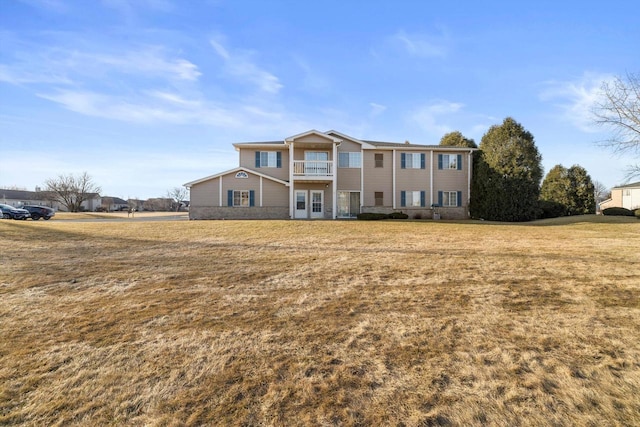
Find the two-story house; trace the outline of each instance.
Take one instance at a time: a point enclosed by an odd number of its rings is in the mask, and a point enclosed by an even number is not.
[[[360,140],[335,131],[321,132],[313,130],[277,141],[237,143],[233,145],[239,153],[239,167],[184,184],[190,191],[190,219],[323,219],[354,218],[360,212],[405,212],[412,218],[433,218],[435,212],[443,218],[467,218],[472,174],[472,148],[381,142]]]

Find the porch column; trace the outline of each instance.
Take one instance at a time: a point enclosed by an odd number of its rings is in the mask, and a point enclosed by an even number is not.
[[[289,196],[290,210],[289,208],[290,214],[290,219],[294,219],[294,207],[295,203],[294,196],[294,143],[290,141],[289,146],[289,192],[290,192]]]

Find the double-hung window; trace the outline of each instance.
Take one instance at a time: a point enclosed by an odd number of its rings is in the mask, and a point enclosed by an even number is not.
[[[425,169],[425,153],[401,153],[401,169]]]
[[[338,167],[343,168],[361,168],[361,152],[339,152],[338,155]]]
[[[375,153],[374,156],[375,168],[383,168],[384,166],[384,154],[382,153]]]
[[[255,205],[255,190],[228,190],[228,206],[239,207],[250,207]]]
[[[462,206],[462,191],[438,191],[438,205],[444,207],[458,207]]]
[[[451,154],[438,154],[438,169],[443,170],[443,169],[462,170],[462,155],[458,154],[457,155]]]
[[[282,168],[282,160],[280,151],[256,151],[255,162],[255,168]]]
[[[401,207],[425,207],[426,203],[426,191],[401,191]]]

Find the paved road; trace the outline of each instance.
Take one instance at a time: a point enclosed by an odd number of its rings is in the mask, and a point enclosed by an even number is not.
[[[187,215],[177,215],[155,216],[145,216],[141,215],[141,216],[130,218],[123,217],[105,218],[101,217],[93,218],[62,219],[55,219],[49,220],[58,223],[64,222],[81,223],[91,222],[89,223],[98,222],[148,222],[171,221],[188,221],[189,219]],[[45,222],[42,219],[41,222]]]

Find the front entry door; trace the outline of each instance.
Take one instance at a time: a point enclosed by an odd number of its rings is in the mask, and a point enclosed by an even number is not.
[[[310,213],[311,218],[324,218],[324,191],[320,190],[313,190],[310,192],[311,196],[311,215]]]
[[[304,219],[308,218],[307,201],[307,190],[295,190],[295,219]]]

